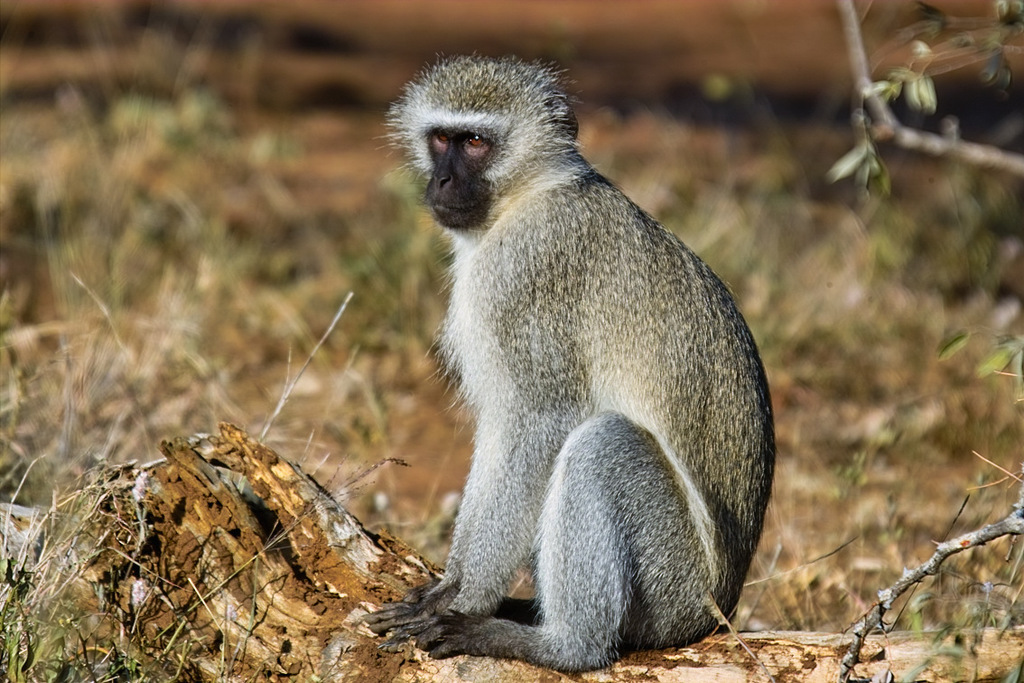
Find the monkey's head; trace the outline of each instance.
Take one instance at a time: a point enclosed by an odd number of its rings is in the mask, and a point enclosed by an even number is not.
[[[497,59],[467,56],[442,59],[407,85],[400,99],[391,107],[388,119],[395,140],[410,152],[415,167],[429,177],[425,200],[438,223],[453,230],[486,228],[496,201],[537,180],[537,175],[561,168],[576,156],[578,124],[569,97],[559,83],[559,73],[549,66],[512,57]]]

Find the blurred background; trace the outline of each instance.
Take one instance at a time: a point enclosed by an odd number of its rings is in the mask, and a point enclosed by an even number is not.
[[[579,104],[582,148],[597,168],[698,252],[733,289],[760,345],[775,403],[779,444],[777,479],[765,535],[735,621],[739,628],[840,630],[875,601],[876,591],[931,554],[936,542],[1006,515],[1017,494],[1007,475],[1024,460],[1024,404],[1013,366],[1024,344],[1024,180],[880,146],[891,176],[891,195],[865,194],[849,179],[829,184],[826,172],[856,141],[850,122],[851,71],[835,4],[814,0],[588,2],[580,0],[494,2],[366,0],[338,2],[3,2],[0,15],[0,501],[47,506],[101,465],[156,459],[159,440],[213,430],[224,419],[258,434],[349,291],[355,293],[339,324],[289,394],[265,441],[315,476],[372,528],[386,527],[441,563],[471,452],[471,426],[438,368],[433,340],[445,306],[445,242],[418,203],[422,187],[384,137],[383,115],[406,81],[438,55],[469,52],[548,59],[560,65]],[[896,100],[903,121],[932,130],[954,115],[964,138],[1024,152],[1024,44],[1018,24],[996,21],[996,2],[935,0],[936,11],[910,2],[863,3],[865,40],[876,78],[914,58],[914,39],[954,57],[917,67],[935,76],[938,110],[924,116]],[[1004,540],[955,559],[896,610],[903,629],[1023,624],[1022,551]],[[993,67],[992,35],[1007,46]]]

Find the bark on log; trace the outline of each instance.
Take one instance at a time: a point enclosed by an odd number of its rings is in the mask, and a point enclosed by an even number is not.
[[[82,592],[88,608],[113,617],[131,642],[132,655],[147,663],[154,678],[178,675],[187,680],[228,681],[272,680],[447,681],[769,681],[835,681],[850,637],[839,634],[772,632],[741,634],[756,659],[730,634],[715,635],[690,647],[630,654],[606,670],[570,677],[517,662],[469,657],[433,660],[411,646],[398,655],[378,651],[379,639],[359,623],[361,616],[438,571],[404,544],[389,535],[368,532],[314,480],[233,425],[220,424],[220,434],[179,439],[161,444],[164,459],[141,468],[124,467],[112,472],[107,495],[91,519],[92,531],[81,535],[94,558],[81,578],[91,589]],[[869,637],[857,675],[867,679],[887,669],[916,681],[1000,681],[1018,666],[1024,647],[1024,628],[1002,631],[991,629],[963,634],[893,634]]]

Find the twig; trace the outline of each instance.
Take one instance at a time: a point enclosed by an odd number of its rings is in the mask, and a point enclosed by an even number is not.
[[[103,315],[114,337],[115,342],[124,355],[126,359],[130,362],[134,361],[134,356],[128,347],[119,335],[117,327],[114,323],[112,314],[110,309],[94,291],[74,272],[69,273],[74,280],[93,300]]]
[[[729,620],[710,595],[706,595],[706,603],[716,617],[720,626],[725,626],[730,633],[753,660],[757,663],[767,676],[771,683],[776,683],[776,680],[765,665],[752,650],[744,639],[739,634]]]
[[[930,559],[913,570],[905,569],[901,578],[892,585],[878,593],[878,602],[852,627],[853,641],[840,663],[839,683],[849,682],[854,666],[860,661],[860,652],[866,636],[881,623],[884,615],[898,598],[911,587],[921,582],[927,576],[936,574],[946,559],[965,550],[982,545],[1004,536],[1024,534],[1024,485],[1022,485],[1018,500],[1009,515],[1004,519],[940,544]]]
[[[349,292],[326,330],[314,347],[301,367],[293,378],[288,381],[274,410],[265,423],[260,433],[259,440],[264,440],[273,423],[279,415],[290,396],[295,386],[315,355],[330,335],[340,319],[352,297],[353,293]]]
[[[1004,171],[1024,177],[1024,155],[1011,152],[992,146],[964,141],[952,130],[949,135],[939,135],[903,125],[896,117],[886,101],[877,93],[872,91],[872,81],[860,27],[860,21],[852,0],[836,0],[847,44],[849,61],[853,72],[855,91],[867,109],[873,123],[871,134],[876,141],[890,141],[902,148],[940,157],[952,157],[979,167]]]

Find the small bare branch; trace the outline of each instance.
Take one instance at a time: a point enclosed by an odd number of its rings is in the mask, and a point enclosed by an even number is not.
[[[896,117],[886,101],[873,89],[870,70],[860,27],[860,20],[852,0],[836,0],[847,44],[849,61],[853,72],[855,91],[872,119],[871,134],[876,141],[889,141],[905,149],[940,157],[954,158],[982,168],[1004,171],[1024,177],[1024,155],[1011,152],[992,146],[965,141],[954,135],[943,136],[903,125]]]
[[[848,683],[854,667],[860,660],[860,654],[865,638],[880,625],[885,614],[897,599],[910,588],[924,580],[928,576],[936,574],[945,560],[951,556],[1008,535],[1024,535],[1024,485],[1022,485],[1018,500],[1007,517],[999,521],[940,544],[930,559],[913,570],[905,569],[902,576],[891,586],[878,592],[878,601],[852,628],[853,640],[846,654],[840,662],[839,683]]]
[[[333,331],[353,296],[353,292],[349,292],[337,311],[327,329],[311,351],[305,362],[293,378],[288,381],[274,410],[265,423],[260,434],[260,440],[265,439],[272,425],[287,402],[294,388],[315,355]]]

